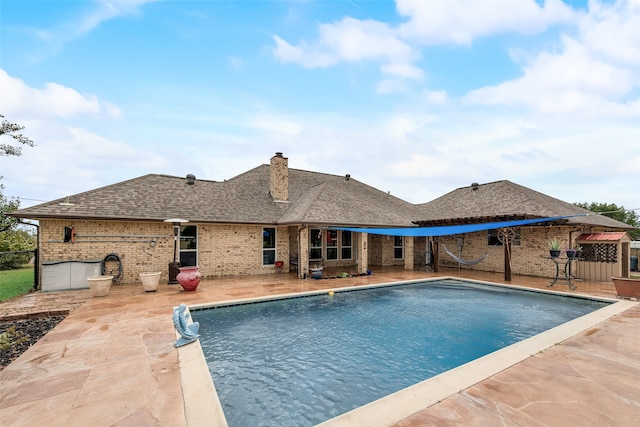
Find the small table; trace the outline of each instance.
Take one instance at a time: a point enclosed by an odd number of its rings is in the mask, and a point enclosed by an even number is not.
[[[567,283],[571,290],[575,290],[576,286],[572,283],[570,275],[571,268],[570,267],[572,262],[580,260],[581,258],[574,257],[570,258],[564,257],[559,257],[543,256],[541,258],[550,259],[554,262],[555,266],[555,277],[547,287],[552,287],[557,281],[559,277],[560,270],[560,265],[563,264],[563,272]]]

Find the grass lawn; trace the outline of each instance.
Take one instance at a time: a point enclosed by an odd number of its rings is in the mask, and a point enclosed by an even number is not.
[[[11,270],[6,270],[0,271],[0,301],[4,301],[14,297],[28,293],[33,286],[34,282],[34,266],[28,265],[19,269]]]

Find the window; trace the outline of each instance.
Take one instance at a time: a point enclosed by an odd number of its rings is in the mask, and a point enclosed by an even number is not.
[[[276,256],[276,228],[263,228],[263,265],[274,265]]]
[[[179,246],[179,252],[180,250],[179,258],[180,266],[197,266],[197,226],[193,225],[180,225]]]
[[[323,249],[322,240],[322,233],[320,229],[313,229],[313,227],[310,231],[310,249],[309,258],[312,260],[317,260],[322,258],[322,247]]]
[[[488,239],[487,243],[489,246],[493,246],[497,245],[500,246],[504,245],[500,241],[498,237],[499,229],[489,229],[488,232]],[[515,228],[515,235],[511,243],[514,246],[520,246],[521,238],[520,227]]]
[[[341,243],[341,259],[352,259],[352,235],[351,231],[341,231],[342,236]]]
[[[402,236],[394,236],[394,259],[403,259],[404,257],[404,248],[403,246],[404,240]]]
[[[352,259],[353,255],[352,246],[352,233],[349,231],[343,231],[332,229],[325,229],[311,228],[309,236],[309,260],[320,260],[324,259],[329,260],[347,259]]]
[[[338,230],[327,230],[326,235],[327,240],[326,241],[326,260],[338,260]]]

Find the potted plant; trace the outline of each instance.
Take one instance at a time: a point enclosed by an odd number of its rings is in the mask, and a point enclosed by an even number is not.
[[[550,252],[550,256],[556,258],[560,256],[562,244],[565,242],[560,240],[555,237],[552,238],[547,240],[549,247]]]
[[[568,247],[565,251],[566,255],[568,259],[572,259],[576,258],[576,251],[574,248]]]

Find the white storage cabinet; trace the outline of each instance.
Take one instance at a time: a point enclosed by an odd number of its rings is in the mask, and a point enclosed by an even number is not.
[[[101,275],[102,266],[100,260],[70,260],[66,261],[51,261],[42,263],[42,271],[41,290],[44,292],[49,291],[53,291],[90,288],[87,279],[90,277]]]

